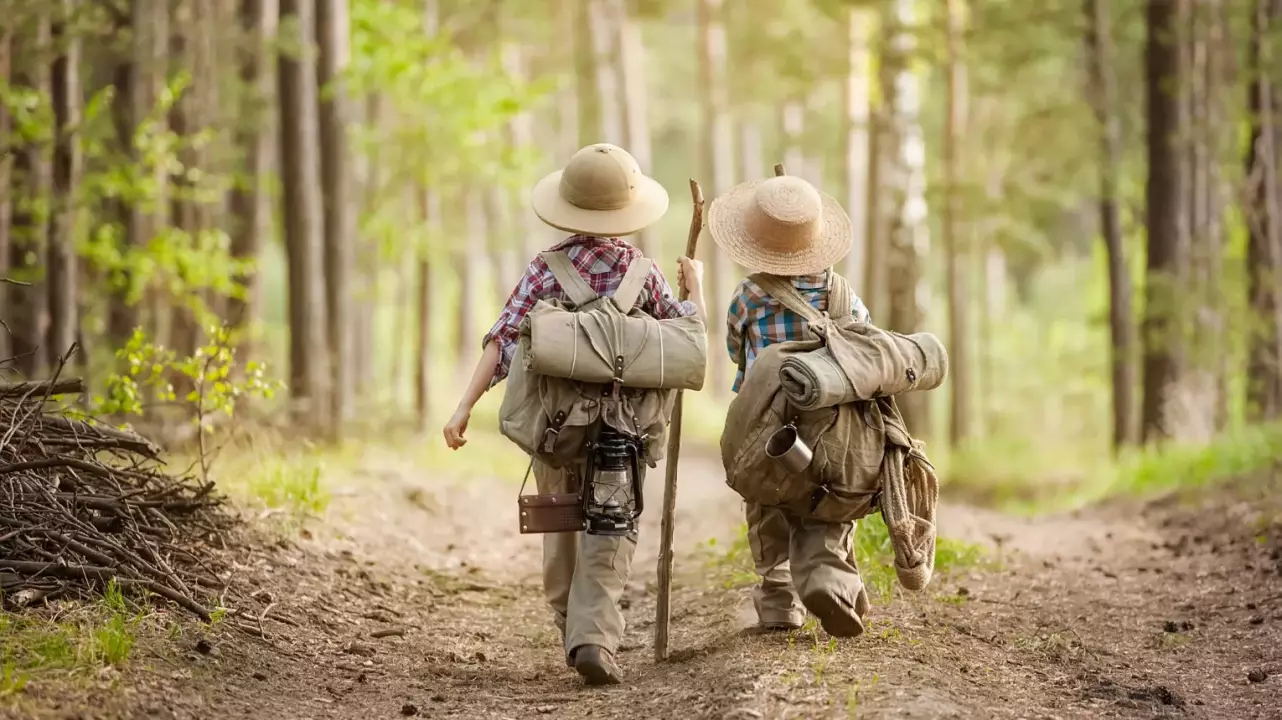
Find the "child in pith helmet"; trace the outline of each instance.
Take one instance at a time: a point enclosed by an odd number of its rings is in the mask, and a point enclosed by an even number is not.
[[[830,268],[849,251],[853,238],[852,223],[838,202],[798,177],[784,176],[741,184],[712,202],[707,226],[715,242],[733,261],[751,270],[783,279],[817,311],[837,315],[836,309],[828,307]],[[800,629],[808,609],[831,635],[846,637],[861,634],[869,602],[853,558],[854,522],[832,523],[803,516],[787,508],[747,503],[748,540],[761,582],[753,595],[760,627],[771,630]],[[758,355],[769,345],[809,337],[808,322],[748,276],[737,286],[727,312],[727,351],[739,367],[732,389],[737,393]],[[852,295],[851,316],[867,323],[869,313],[860,299]]]
[[[636,233],[657,222],[668,209],[668,195],[661,185],[641,172],[634,158],[621,148],[604,143],[587,146],[575,153],[564,169],[548,175],[536,185],[531,196],[534,209],[542,222],[571,234],[550,250],[563,255],[598,296],[613,296],[631,263],[643,257],[639,249],[619,238]],[[562,634],[567,661],[590,684],[620,683],[622,676],[615,658],[625,622],[618,604],[629,574],[636,543],[635,533],[623,537],[577,533],[545,533],[543,579],[545,594]],[[533,259],[483,342],[483,354],[455,412],[443,430],[445,441],[453,450],[463,446],[471,411],[478,399],[507,376],[517,349],[521,322],[539,300],[568,298],[542,254]],[[654,318],[665,319],[694,315],[704,318],[701,263],[682,256],[679,262],[679,281],[689,293],[690,301],[679,302],[656,264],[647,276],[637,307]],[[572,492],[570,474],[535,461],[532,469],[541,495]]]

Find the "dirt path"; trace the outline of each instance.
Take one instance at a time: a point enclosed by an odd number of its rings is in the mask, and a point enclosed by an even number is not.
[[[832,643],[822,632],[764,636],[754,633],[748,590],[711,583],[696,548],[711,537],[723,545],[735,536],[741,519],[739,499],[725,488],[716,462],[694,457],[683,462],[678,508],[679,585],[674,598],[673,662],[657,666],[650,661],[658,512],[647,512],[626,609],[630,624],[621,657],[628,676],[625,685],[605,690],[586,690],[566,667],[538,585],[540,540],[514,532],[514,485],[496,481],[444,482],[388,458],[372,457],[338,488],[323,530],[298,545],[286,543],[244,560],[242,573],[269,590],[247,614],[266,613],[267,642],[220,630],[212,651],[156,661],[129,674],[127,688],[93,712],[55,716],[334,718],[450,717],[469,718],[810,718],[833,717],[1083,718],[1092,717],[1282,718],[1282,515],[1276,478],[1261,491],[1268,503],[1224,499],[1205,503],[1199,514],[1169,501],[1079,516],[1021,520],[944,501],[941,531],[991,548],[1000,565],[937,581],[929,593],[878,605],[870,632],[860,639]],[[647,490],[651,509],[659,507],[662,473],[655,472]],[[374,639],[371,632],[402,628],[406,634]]]

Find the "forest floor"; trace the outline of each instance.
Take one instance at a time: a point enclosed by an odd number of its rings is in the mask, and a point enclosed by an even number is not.
[[[627,677],[622,686],[586,689],[565,663],[539,584],[540,540],[515,532],[515,487],[510,480],[441,480],[401,458],[382,454],[331,483],[332,503],[297,539],[265,542],[240,557],[238,573],[260,590],[239,614],[260,620],[265,640],[218,624],[206,633],[177,629],[142,633],[129,663],[72,684],[33,679],[24,690],[0,701],[0,714],[40,718],[395,718],[822,718],[833,717],[988,718],[1282,718],[1282,491],[1276,474],[1202,492],[1047,517],[1021,518],[942,500],[940,534],[985,546],[987,561],[937,578],[925,594],[895,593],[874,607],[869,632],[859,639],[834,641],[811,627],[793,634],[756,634],[739,533],[742,505],[724,485],[717,461],[693,455],[682,460],[676,539],[678,551],[670,662],[652,662],[655,563],[662,482],[650,481],[644,527],[625,604],[629,626],[620,659]]]

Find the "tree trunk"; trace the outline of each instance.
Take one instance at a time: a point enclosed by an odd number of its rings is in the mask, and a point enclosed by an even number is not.
[[[354,351],[356,394],[362,401],[374,397],[378,391],[374,348],[376,310],[380,296],[378,280],[381,266],[381,251],[375,238],[361,237],[361,243],[369,249],[359,254],[356,261],[360,286],[355,293],[356,316],[353,322],[358,336]],[[379,147],[370,149],[364,165],[362,193],[366,212],[374,212],[378,207],[383,193],[384,169]],[[372,93],[364,100],[365,125],[376,130],[384,125],[384,105],[381,94]]]
[[[206,0],[178,0],[172,5],[173,19],[169,55],[177,67],[189,69],[193,81],[173,106],[169,115],[170,129],[180,137],[194,136],[204,128],[206,108],[203,101],[207,92],[208,68],[204,67],[203,45],[207,42],[205,33],[200,30]],[[155,308],[171,317],[169,345],[182,357],[193,355],[199,343],[200,310],[198,293],[187,287],[178,298],[166,293],[158,299]],[[187,178],[181,176],[174,180],[171,208],[174,225],[192,238],[194,244],[205,226],[203,209],[197,199],[197,190]],[[203,147],[186,146],[178,157],[184,168],[207,170],[208,154]],[[192,378],[176,374],[172,381],[181,397],[192,388]]]
[[[78,8],[78,0],[61,0],[60,7],[62,17],[54,35],[61,52],[53,63],[52,97],[56,128],[53,173],[54,200],[50,228],[49,282],[50,323],[47,360],[53,365],[76,341],[78,325],[77,287],[79,274],[76,245],[79,215],[76,195],[80,178],[82,161],[77,135],[81,116],[82,93],[79,74],[80,60],[80,40],[67,24]]]
[[[521,238],[521,246],[526,257],[531,258],[543,249],[544,245],[540,236],[537,218],[531,206],[530,183],[522,183],[517,194],[517,210],[518,228]],[[512,118],[508,127],[508,137],[515,148],[531,148],[535,147],[534,124],[534,114],[528,110],[523,110]],[[520,44],[508,39],[503,45],[502,59],[506,72],[519,82],[528,82],[530,78],[524,53]]]
[[[970,291],[969,287],[970,253],[962,240],[959,215],[961,208],[959,146],[966,131],[965,86],[965,70],[959,49],[963,27],[961,0],[947,0],[948,33],[947,42],[947,102],[946,125],[943,144],[944,182],[944,203],[941,227],[946,260],[946,280],[949,308],[948,312],[951,403],[949,438],[952,447],[959,448],[970,438],[972,430],[973,405],[969,316]]]
[[[596,95],[600,116],[600,126],[596,129],[598,140],[622,146],[626,143],[618,69],[615,59],[618,48],[617,22],[611,7],[611,0],[585,0],[592,43],[592,52],[596,86]]]
[[[698,37],[700,94],[703,103],[701,148],[702,158],[700,173],[712,182],[708,198],[715,198],[734,186],[733,141],[729,115],[726,76],[726,58],[727,50],[722,0],[700,0],[698,6],[699,33]],[[705,295],[710,326],[718,327],[725,312],[729,285],[730,261],[713,243],[702,243],[706,257],[711,256]],[[721,352],[710,352],[708,365],[712,394],[723,397],[729,388],[726,356]]]
[[[326,315],[328,320],[328,347],[331,365],[331,405],[334,427],[338,432],[351,419],[353,395],[351,315],[349,311],[349,269],[353,259],[352,243],[355,232],[355,214],[351,202],[349,175],[350,162],[347,137],[348,103],[340,78],[350,60],[348,0],[330,0],[317,5],[317,34],[320,46],[318,82],[322,95],[319,124],[322,185],[325,212],[324,225]]]
[[[8,322],[12,338],[16,369],[29,378],[42,378],[47,371],[47,336],[49,325],[49,293],[47,271],[49,248],[48,234],[49,226],[48,208],[53,182],[49,144],[41,137],[19,137],[20,147],[15,148],[16,202],[12,214],[11,274],[31,284],[27,286],[9,285]],[[48,9],[36,10],[30,35],[15,37],[14,85],[37,91],[44,103],[50,97],[51,73],[47,60],[51,39],[51,26]]]
[[[890,153],[894,145],[889,106],[883,77],[887,77],[883,66],[889,54],[889,37],[883,22],[874,41],[881,71],[872,75],[869,82],[876,85],[880,92],[870,92],[869,125],[866,152],[868,163],[866,200],[864,204],[867,209],[863,228],[865,247],[861,297],[870,311],[879,324],[889,317],[887,284],[888,280],[889,232],[889,219],[893,211],[893,201],[887,185],[888,172],[892,167]]]
[[[464,192],[465,214],[465,236],[468,242],[456,252],[455,260],[457,276],[459,280],[457,323],[457,357],[459,374],[469,376],[476,357],[479,338],[476,334],[477,324],[476,299],[480,265],[485,257],[487,227],[484,194],[477,188],[466,188]]]
[[[1253,14],[1248,65],[1250,78],[1249,95],[1250,143],[1245,162],[1250,196],[1248,212],[1248,300],[1252,316],[1247,368],[1248,387],[1247,391],[1248,411],[1255,421],[1271,421],[1282,419],[1282,180],[1279,176],[1279,163],[1282,159],[1282,96],[1275,76],[1278,60],[1275,39],[1282,16],[1282,0],[1256,0]]]
[[[929,238],[926,220],[926,190],[924,141],[919,120],[919,79],[910,67],[909,59],[914,51],[914,0],[895,0],[891,13],[881,82],[891,118],[887,140],[894,142],[887,150],[886,184],[893,204],[888,235],[887,282],[889,309],[887,327],[902,333],[917,332],[926,313],[927,286],[924,281],[924,261],[929,249]],[[920,434],[930,434],[929,406],[923,393],[910,393],[903,396],[899,405],[910,431]]]
[[[852,221],[852,226],[862,233],[868,224],[869,179],[870,159],[868,154],[871,104],[871,56],[870,49],[873,14],[865,8],[852,7],[848,11],[847,27],[848,57],[847,75],[843,86],[846,124],[845,171],[846,205]],[[866,235],[862,242],[857,236],[852,238],[851,250],[845,261],[844,274],[853,284],[862,280],[867,241]]]
[[[602,111],[596,62],[592,4],[601,0],[560,0],[565,4],[573,25],[573,54],[575,73],[576,126],[578,134],[578,146],[584,146],[601,141]]]
[[[430,249],[424,248],[420,250],[418,266],[418,281],[417,308],[419,321],[418,334],[415,406],[420,430],[425,433],[430,430],[432,402],[431,381],[433,369],[431,347],[433,319],[432,306],[433,292],[431,254]],[[429,238],[439,239],[442,222],[442,211],[439,193],[425,190],[421,195],[422,201],[422,219],[429,232]]]
[[[634,156],[644,173],[653,173],[651,141],[648,119],[648,91],[646,73],[646,53],[640,24],[632,19],[632,8],[638,0],[612,0],[615,4],[619,30],[618,56],[626,149]],[[634,241],[643,252],[652,256],[660,249],[654,246],[653,232],[643,231],[634,236]]]
[[[315,0],[281,0],[281,29],[288,28],[293,37],[287,38],[299,53],[296,57],[282,55],[279,61],[280,139],[285,241],[288,260],[290,347],[290,379],[297,420],[315,427],[327,426],[328,406],[325,275],[323,258],[324,228],[320,174],[316,57],[314,44]]]
[[[1181,216],[1183,212],[1184,180],[1178,143],[1185,135],[1180,83],[1179,16],[1175,2],[1168,0],[1148,0],[1146,19],[1147,30],[1145,60],[1148,129],[1147,146],[1149,172],[1146,187],[1147,253],[1144,330],[1144,394],[1142,406],[1143,441],[1152,442],[1171,437],[1177,430],[1174,410],[1178,402],[1182,347],[1181,333],[1174,319],[1177,312],[1175,293],[1181,274]]]
[[[138,127],[149,118],[155,118],[155,133],[163,133],[169,129],[167,117],[157,113],[169,81],[169,55],[174,31],[171,14],[179,11],[175,0],[133,0],[132,30],[134,38],[135,74],[131,88],[134,121]],[[132,231],[131,242],[135,248],[145,247],[164,229],[173,223],[171,206],[170,179],[172,168],[165,163],[158,162],[151,168],[153,189],[144,203],[134,203],[130,227]],[[137,288],[138,325],[150,328],[152,341],[162,345],[170,345],[167,322],[173,310],[172,298],[161,287],[153,286]],[[184,92],[192,93],[198,80],[193,78],[194,84]],[[148,304],[151,310],[149,318],[142,311]]]
[[[1090,95],[1100,133],[1100,154],[1099,201],[1100,227],[1105,245],[1108,265],[1112,382],[1112,444],[1115,451],[1134,442],[1135,420],[1135,330],[1131,307],[1132,299],[1131,277],[1127,266],[1119,208],[1120,167],[1123,152],[1120,122],[1116,111],[1117,95],[1113,61],[1110,14],[1108,0],[1086,0],[1085,5]]]
[[[0,190],[0,274],[0,279],[8,277],[10,268],[11,243],[10,228],[12,209],[12,167],[13,161],[10,135],[12,123],[4,103],[0,103]],[[0,83],[8,84],[11,80],[12,44],[11,30],[0,27]],[[10,333],[0,326],[0,364],[10,358],[12,353]],[[9,307],[11,286],[0,282],[0,300],[4,300],[4,307]],[[7,319],[7,313],[1,313],[0,319]]]
[[[231,233],[231,254],[236,260],[257,262],[272,228],[272,206],[270,192],[274,131],[276,127],[275,98],[275,74],[272,59],[279,9],[279,0],[240,0],[239,22],[245,41],[240,44],[239,77],[247,95],[238,119],[235,141],[244,158],[245,181],[233,186],[229,204],[233,222]],[[254,328],[261,291],[261,273],[257,267],[237,278],[244,288],[244,298],[229,298],[226,319],[240,341],[243,354],[253,354]]]

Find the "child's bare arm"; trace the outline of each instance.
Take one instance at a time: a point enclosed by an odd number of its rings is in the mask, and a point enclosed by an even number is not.
[[[498,342],[490,342],[485,347],[467,387],[453,415],[444,428],[443,432],[446,443],[451,449],[457,449],[466,444],[465,434],[473,407],[480,398],[490,388],[499,360],[500,351]]]

